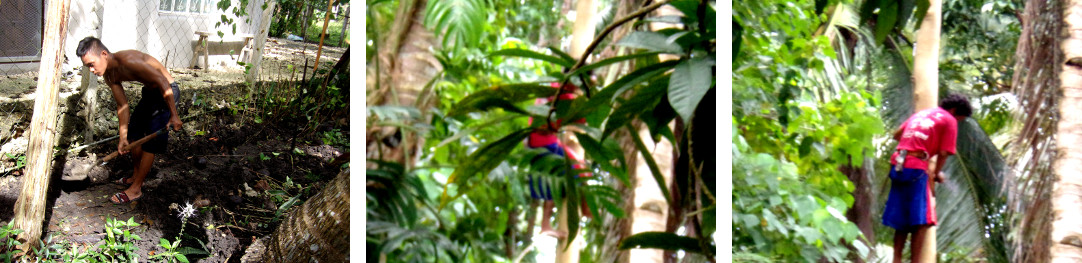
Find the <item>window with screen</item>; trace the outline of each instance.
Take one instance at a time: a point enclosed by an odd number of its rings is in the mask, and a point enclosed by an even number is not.
[[[213,13],[216,9],[216,2],[219,0],[160,0],[159,10],[167,12],[201,13]]]

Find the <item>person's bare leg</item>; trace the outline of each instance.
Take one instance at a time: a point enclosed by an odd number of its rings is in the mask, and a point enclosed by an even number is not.
[[[910,241],[911,245],[911,262],[917,263],[921,261],[923,254],[924,238],[930,227],[926,225],[924,226],[919,226],[913,235]]]
[[[891,262],[897,263],[901,263],[902,261],[903,252],[905,247],[906,239],[909,233],[904,231],[896,230],[894,235],[893,256],[893,261]]]
[[[557,230],[552,229],[551,224],[549,220],[553,213],[554,201],[550,200],[545,200],[543,207],[543,211],[541,229],[541,234],[555,237],[562,238],[567,235]]]
[[[154,155],[155,154],[143,151],[141,145],[132,150],[132,155],[134,163],[134,168],[133,175],[131,179],[131,185],[123,192],[131,199],[142,197],[141,187],[153,163]],[[110,198],[116,202],[120,201],[114,196]]]

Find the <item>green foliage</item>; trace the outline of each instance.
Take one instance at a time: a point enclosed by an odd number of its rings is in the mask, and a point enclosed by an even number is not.
[[[14,219],[6,225],[0,227],[0,261],[7,262],[11,262],[14,260],[14,256],[22,252],[22,251],[16,248],[22,244],[17,239],[17,235],[21,233],[21,229],[14,228]]]
[[[860,16],[862,21],[875,21],[875,38],[877,42],[882,43],[893,30],[901,30],[911,23],[918,27],[930,5],[928,0],[901,0],[899,1],[864,1],[860,11]]]
[[[130,218],[126,221],[107,218],[105,230],[106,236],[97,247],[100,252],[95,259],[105,262],[126,261],[133,262],[138,260],[138,255],[133,241],[141,240],[140,236],[130,233],[133,228],[140,226],[140,224],[134,222],[134,218]]]
[[[344,35],[341,35],[345,22],[344,23],[345,16],[340,16],[336,14],[332,14],[331,19],[327,24],[326,35],[323,40],[324,46],[347,47],[351,34],[350,30],[347,27]],[[317,17],[320,19],[316,19],[311,22],[306,32],[303,32],[305,40],[316,42],[320,41],[321,35],[323,33],[324,17],[325,12],[321,12],[322,14],[313,15],[313,17]],[[326,3],[324,0],[323,4],[324,8]],[[344,13],[344,8],[340,11],[340,12]]]
[[[844,215],[853,203],[852,192],[855,186],[838,168],[845,165],[861,166],[873,150],[873,139],[885,133],[885,127],[879,115],[880,99],[878,93],[865,91],[869,82],[846,77],[852,74],[854,55],[863,55],[844,46],[840,49],[832,46],[827,36],[814,31],[824,25],[835,25],[835,18],[817,14],[812,6],[823,2],[799,1],[780,6],[771,2],[747,2],[734,6],[734,22],[741,26],[740,53],[734,56],[733,99],[734,136],[733,141],[733,236],[734,252],[753,254],[763,257],[746,257],[745,261],[779,260],[812,262],[824,258],[830,261],[842,261],[854,252],[865,253],[871,245]],[[908,9],[893,2],[884,3],[879,16],[886,32],[892,30],[896,23],[898,9]],[[838,16],[847,14],[842,3],[828,9]],[[836,63],[839,57],[850,64]],[[850,251],[847,246],[854,246],[858,251]]]
[[[486,1],[478,0],[445,0],[429,2],[426,6],[424,24],[434,32],[441,37],[441,46],[451,49],[455,49],[467,47],[476,47],[480,44],[480,40],[484,38],[487,13],[488,7]]]
[[[158,259],[162,262],[182,262],[186,263],[189,262],[187,258],[184,254],[177,252],[177,248],[179,247],[180,239],[178,239],[171,243],[167,240],[161,237],[159,245],[164,251],[149,257],[149,259]]]
[[[349,138],[345,135],[338,129],[333,129],[329,131],[323,132],[322,140],[325,145],[329,145],[349,147]]]
[[[9,153],[5,153],[5,157],[7,158],[15,161],[15,165],[11,168],[9,169],[19,169],[25,166],[26,159],[26,155],[24,154],[20,154],[16,155]]]

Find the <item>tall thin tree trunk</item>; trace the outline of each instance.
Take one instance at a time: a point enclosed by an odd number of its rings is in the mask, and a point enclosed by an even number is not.
[[[45,25],[42,53],[33,114],[29,131],[30,139],[27,152],[26,173],[23,179],[22,189],[15,205],[14,228],[25,230],[18,237],[23,243],[22,250],[26,251],[38,245],[41,236],[46,206],[46,198],[52,166],[52,154],[57,132],[57,100],[61,69],[64,58],[63,48],[67,33],[68,13],[70,0],[54,0],[49,2]]]
[[[577,0],[576,7],[576,18],[573,25],[572,37],[569,54],[576,59],[580,59],[585,60],[589,59],[590,54],[585,53],[587,48],[594,38],[595,34],[595,29],[593,19],[597,5],[595,0]],[[557,245],[557,262],[578,262],[581,246],[584,239],[581,234],[569,232],[568,223],[568,216],[572,211],[567,210],[567,202],[579,202],[579,200],[564,200],[559,206],[559,212],[557,216],[559,219],[558,230],[564,233],[568,233],[568,236],[574,236],[573,240],[562,239]],[[577,141],[575,136],[562,136],[563,141],[572,154],[581,158],[585,158],[584,152],[581,146]],[[571,242],[571,246],[567,246],[567,242]]]
[[[938,100],[938,65],[941,19],[940,15],[942,0],[930,0],[930,6],[921,23],[917,35],[917,41],[915,49],[913,79],[914,77],[914,98],[915,112],[922,110],[936,107]],[[912,243],[923,242],[923,252],[921,260],[925,262],[936,262],[936,226],[928,228],[924,241],[913,240]],[[932,160],[929,164],[929,171],[935,171],[931,168],[942,164],[941,160]],[[936,201],[933,195],[931,202],[934,209]],[[933,180],[929,180],[931,184],[935,185]]]
[[[632,235],[644,232],[666,232],[679,222],[670,222],[670,216],[673,212],[671,206],[676,205],[667,202],[661,188],[669,188],[673,183],[673,162],[676,148],[672,142],[665,138],[654,142],[648,128],[644,126],[639,126],[636,131],[647,147],[651,147],[651,154],[662,174],[663,182],[667,185],[659,185],[641,154],[634,159],[636,169],[631,171],[637,182],[635,186],[635,209],[630,213],[632,217]],[[637,260],[645,260],[649,262],[673,262],[675,255],[673,251],[666,251],[655,249],[631,249],[630,257]],[[659,7],[652,16],[679,16],[683,14],[670,5]],[[662,23],[649,23],[650,29],[655,31],[676,26],[672,24]],[[659,61],[665,61],[679,59],[679,56],[664,54],[659,56]],[[672,128],[675,120],[668,125]],[[678,219],[674,221],[684,222]]]
[[[345,15],[342,15],[338,18],[343,22],[343,26],[340,32],[340,35],[339,40],[337,44],[339,47],[343,47],[345,33],[349,27],[349,18],[350,10],[351,6],[346,8]]]
[[[350,201],[349,188],[350,174],[348,169],[341,172],[318,193],[304,203],[300,208],[289,214],[271,237],[267,240],[266,249],[261,259],[265,262],[345,262],[350,253],[349,238]]]

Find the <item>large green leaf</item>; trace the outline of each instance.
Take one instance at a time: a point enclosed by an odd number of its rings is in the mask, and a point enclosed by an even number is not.
[[[584,107],[571,109],[568,114],[569,119],[576,119],[591,113],[604,106],[612,104],[614,98],[628,89],[663,73],[677,65],[680,61],[667,61],[660,63],[652,64],[635,70],[618,79],[606,87],[589,99]]]
[[[634,31],[617,42],[616,45],[643,49],[651,51],[677,54],[684,53],[680,46],[676,43],[668,41],[668,36],[657,32]]]
[[[490,53],[489,56],[511,56],[518,57],[531,58],[540,60],[548,62],[561,66],[566,67],[570,67],[574,65],[575,61],[569,61],[561,57],[553,56],[544,54],[530,50],[524,49],[503,49]]]
[[[568,74],[568,76],[573,76],[581,74],[593,69],[612,64],[632,59],[636,59],[651,56],[656,56],[662,53],[660,52],[647,52],[643,53],[640,53],[629,55],[613,57],[583,66],[575,70]]]
[[[895,27],[898,17],[898,3],[894,1],[887,1],[886,5],[880,7],[881,9],[878,16],[875,28],[875,35],[877,43],[883,43],[889,34]]]
[[[511,151],[521,143],[532,131],[532,129],[522,129],[511,133],[497,141],[486,144],[463,160],[456,168],[448,179],[448,185],[453,183],[460,186],[459,195],[463,194],[466,188],[465,183],[469,177],[479,174],[487,174],[506,158]],[[441,207],[450,201],[445,187],[441,200]]]
[[[524,110],[519,109],[512,104],[515,103],[535,98],[553,96],[558,90],[549,86],[538,83],[522,83],[520,84],[513,84],[501,85],[486,89],[481,90],[469,95],[454,105],[454,107],[446,114],[449,116],[460,116],[468,113],[487,110],[488,108],[497,107],[516,112],[527,114]]]
[[[635,118],[645,112],[653,108],[658,104],[665,93],[669,84],[668,75],[653,81],[645,87],[639,89],[625,102],[616,107],[604,125],[602,136],[602,140],[616,130],[631,122]]]
[[[643,232],[626,238],[620,242],[619,249],[646,248],[653,248],[665,250],[680,250],[688,252],[703,254],[704,250],[713,251],[717,250],[712,244],[705,248],[700,243],[700,239],[677,235],[673,233],[661,232]]]
[[[1000,212],[1006,210],[1006,197],[1003,191],[1007,171],[1006,161],[995,145],[971,117],[958,123],[957,155],[948,158],[943,170],[948,176],[948,180],[941,187],[937,187],[937,213],[940,219],[940,227],[937,233],[941,250],[949,248],[944,244],[957,244],[963,248],[983,248],[982,253],[988,260],[999,259],[1005,262],[1009,257],[1006,245],[1010,229]]]
[[[706,93],[712,86],[711,84],[714,79],[712,67],[714,64],[713,57],[701,56],[687,60],[676,66],[674,71],[670,79],[668,94],[669,102],[679,115],[686,121],[690,121],[693,113],[695,109]]]

